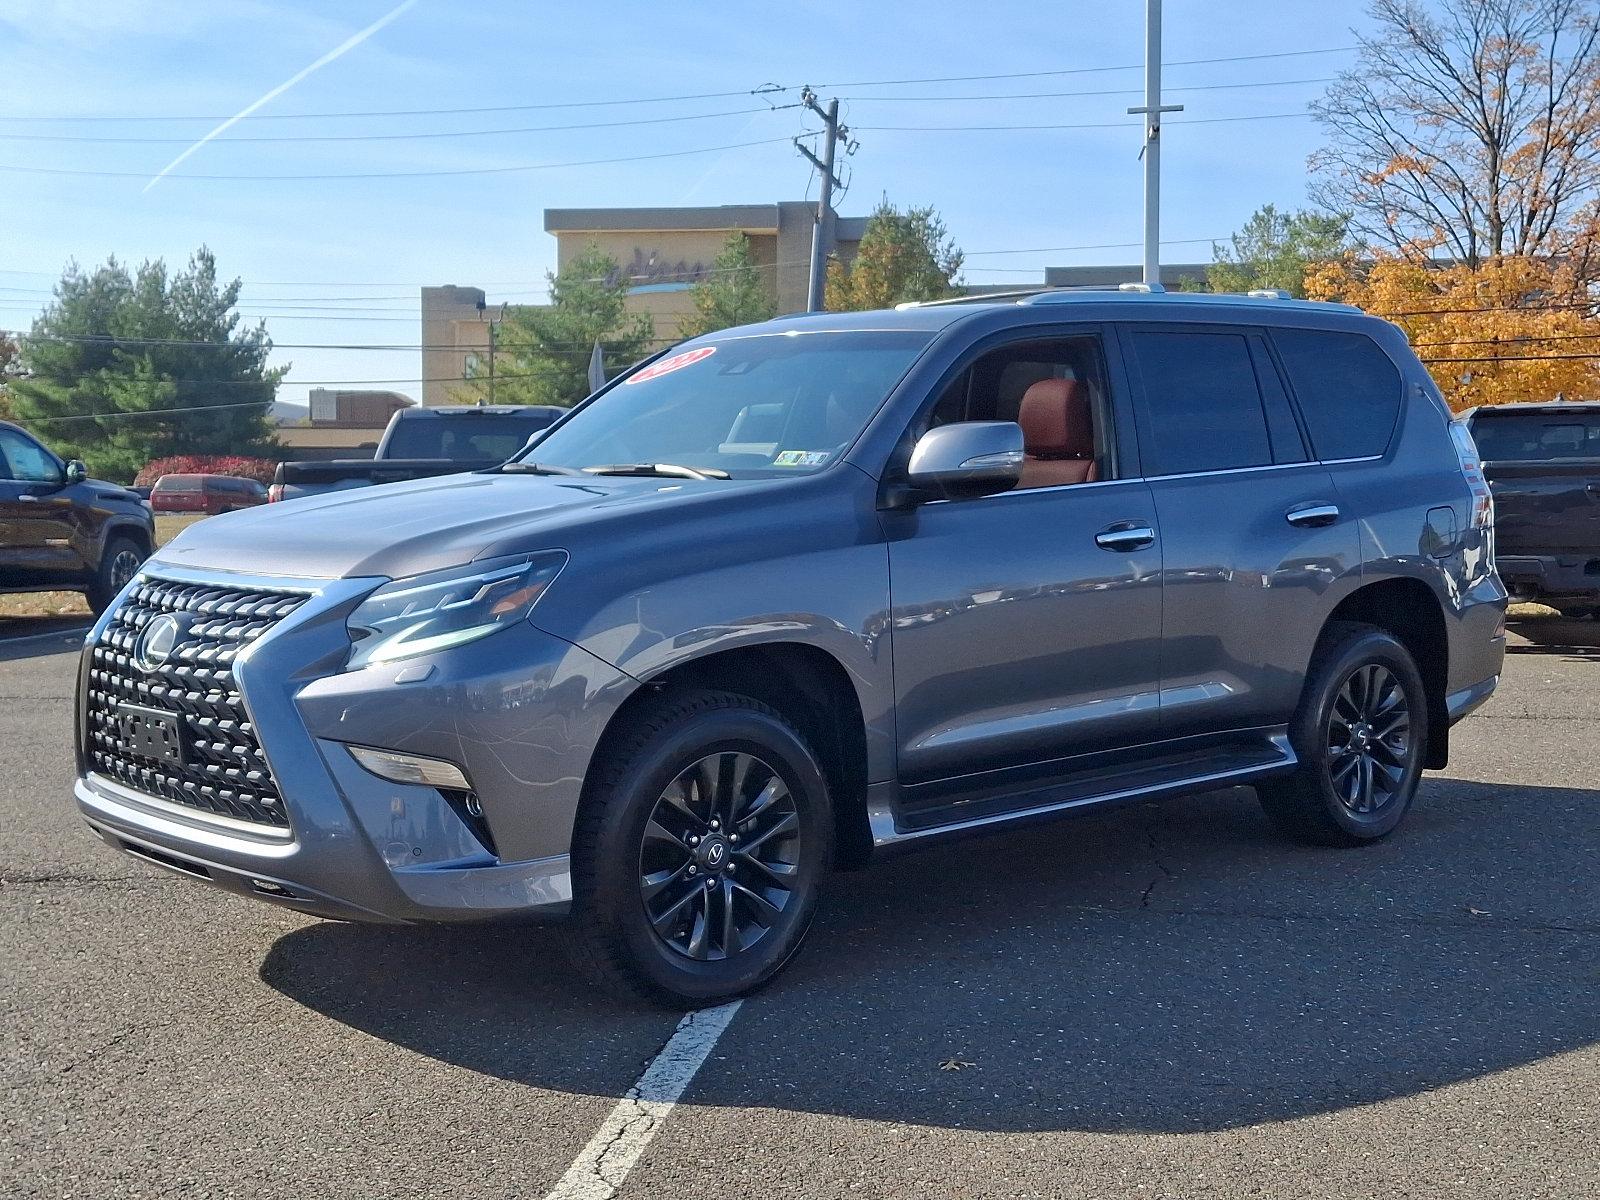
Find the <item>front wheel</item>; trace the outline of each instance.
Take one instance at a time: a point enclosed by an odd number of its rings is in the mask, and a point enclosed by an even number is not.
[[[1378,840],[1395,830],[1411,806],[1421,777],[1428,734],[1428,704],[1420,674],[1407,648],[1390,634],[1372,626],[1342,623],[1331,626],[1314,656],[1302,703],[1289,732],[1300,763],[1294,774],[1257,785],[1257,793],[1265,812],[1279,829],[1297,839],[1323,845],[1359,845]]]
[[[109,541],[102,554],[95,578],[86,593],[86,599],[95,615],[103,612],[138,571],[147,555],[137,543],[126,537],[114,537]]]
[[[580,811],[573,844],[574,914],[579,924],[575,952],[579,965],[603,985],[676,1006],[711,1004],[748,992],[774,976],[798,950],[814,915],[833,850],[833,814],[824,773],[802,735],[777,712],[747,696],[698,690],[665,698],[635,717],[606,747],[603,763]]]

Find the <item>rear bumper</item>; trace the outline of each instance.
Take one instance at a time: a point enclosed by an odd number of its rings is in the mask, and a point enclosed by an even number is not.
[[[1514,599],[1565,598],[1585,598],[1600,602],[1600,555],[1580,555],[1545,555],[1535,556],[1507,555],[1497,556],[1496,564],[1502,578]]]
[[[233,663],[234,676],[283,799],[289,829],[230,819],[143,794],[81,765],[74,790],[77,809],[98,835],[125,854],[230,891],[324,917],[384,923],[460,922],[511,916],[557,916],[570,908],[569,843],[584,776],[600,732],[635,683],[593,656],[526,623],[439,655],[350,672],[342,670],[349,644],[344,618],[376,580],[322,581],[315,596],[255,643]],[[390,782],[364,770],[348,752],[355,744],[446,759],[464,769],[483,814],[478,829],[463,816],[460,798],[429,787]],[[191,575],[159,563],[152,573],[171,579]],[[223,582],[227,573],[206,572],[205,582]],[[89,636],[97,640],[110,612]]]

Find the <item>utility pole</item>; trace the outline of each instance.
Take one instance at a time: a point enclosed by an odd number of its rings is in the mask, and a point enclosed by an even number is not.
[[[848,137],[848,128],[840,125],[838,118],[839,103],[837,98],[830,100],[825,109],[809,86],[802,91],[801,102],[824,121],[824,152],[820,159],[799,139],[795,140],[796,149],[820,172],[821,186],[813,233],[809,274],[807,311],[822,311],[824,298],[826,256],[829,249],[831,228],[829,223],[833,187],[841,185],[834,172],[836,144],[841,137]]]
[[[491,319],[488,326],[489,346],[489,369],[488,373],[489,389],[489,404],[493,405],[495,401],[495,375],[497,331],[497,323]]]
[[[1161,0],[1146,0],[1146,40],[1145,101],[1143,105],[1128,108],[1129,114],[1143,114],[1145,118],[1145,140],[1142,152],[1144,171],[1144,222],[1143,283],[1153,292],[1164,291],[1160,279],[1160,148],[1161,114],[1182,111],[1183,105],[1162,105],[1161,100]]]

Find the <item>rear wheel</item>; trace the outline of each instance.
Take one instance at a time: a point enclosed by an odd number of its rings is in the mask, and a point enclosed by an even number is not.
[[[1359,845],[1382,838],[1399,825],[1412,803],[1421,777],[1428,733],[1427,695],[1414,661],[1404,645],[1385,631],[1366,625],[1340,623],[1330,627],[1314,657],[1301,707],[1291,728],[1291,741],[1301,763],[1294,774],[1258,785],[1257,792],[1265,812],[1279,829],[1298,839],[1324,845]]]
[[[142,547],[131,539],[124,537],[113,537],[103,551],[95,579],[86,593],[86,598],[93,612],[97,614],[103,612],[138,571],[146,556]]]
[[[797,951],[814,915],[832,853],[833,817],[825,778],[812,750],[782,715],[748,697],[698,690],[668,698],[636,717],[605,750],[604,765],[581,810],[573,845],[574,910],[579,932],[575,949],[579,965],[603,985],[676,1006],[713,1003],[750,991],[775,975]]]

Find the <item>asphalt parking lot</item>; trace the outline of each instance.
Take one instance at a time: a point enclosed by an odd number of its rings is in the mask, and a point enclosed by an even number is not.
[[[1245,788],[931,850],[836,880],[806,952],[774,987],[744,1002],[616,1194],[627,1197],[1594,1196],[1600,1183],[1600,625],[1544,621],[1522,627],[1497,699],[1457,730],[1451,769],[1428,778],[1411,819],[1394,840],[1358,851],[1308,850],[1275,840]],[[620,1006],[588,992],[564,969],[559,929],[390,930],[325,923],[224,896],[111,853],[75,818],[69,805],[72,624],[0,621],[0,1072],[0,1194],[23,1196],[536,1197],[550,1193],[676,1027],[676,1015]]]

